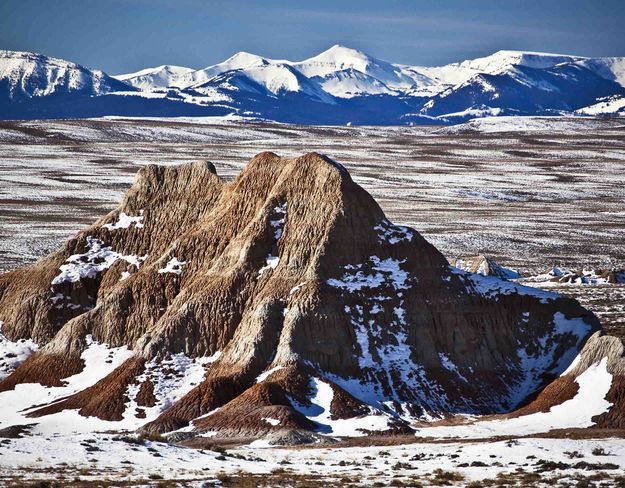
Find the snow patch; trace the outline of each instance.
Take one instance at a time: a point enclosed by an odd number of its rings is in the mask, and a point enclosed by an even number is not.
[[[20,339],[16,341],[9,340],[2,332],[2,328],[4,323],[0,320],[0,380],[8,376],[22,363],[31,355],[38,350],[38,345],[31,339]]]
[[[287,202],[283,202],[272,209],[270,216],[270,225],[274,230],[274,243],[277,243],[282,236],[283,233],[287,215]],[[258,271],[258,276],[262,276],[267,271],[275,269],[279,265],[280,257],[269,254],[265,260],[266,264]]]
[[[293,295],[293,294],[298,292],[306,283],[307,282],[303,282],[293,287],[289,292],[289,296]]]
[[[168,262],[165,267],[158,270],[158,273],[162,274],[163,273],[170,273],[178,275],[182,274],[182,266],[188,263],[185,261],[181,261],[176,257],[172,257]]]
[[[275,207],[272,212],[272,218],[270,221],[270,225],[275,229],[274,234],[275,241],[279,240],[283,232],[284,226],[286,221],[287,211],[287,202],[282,203],[282,204]]]
[[[266,265],[261,268],[258,273],[259,277],[260,276],[267,271],[275,269],[278,266],[280,259],[279,257],[271,255],[269,255],[266,259]]]
[[[143,214],[143,210],[140,210],[140,216],[130,216],[123,212],[120,213],[117,222],[113,224],[105,224],[102,226],[111,231],[119,229],[126,229],[133,225],[137,228],[142,228],[143,224],[142,222],[144,218]]]
[[[272,374],[277,371],[283,369],[283,366],[277,366],[260,374],[256,379],[256,383],[258,383],[262,382],[266,379]]]
[[[412,230],[407,227],[394,225],[385,218],[381,223],[375,226],[374,228],[378,233],[379,242],[388,242],[391,244],[395,244],[404,241],[411,241],[413,236]]]
[[[371,289],[379,287],[389,281],[396,290],[406,289],[409,288],[409,274],[405,271],[401,269],[401,265],[405,260],[400,261],[392,258],[382,260],[376,256],[371,256],[368,263],[362,264],[343,266],[347,272],[339,279],[330,279],[326,281],[330,286],[342,289],[346,291],[353,292],[365,289]]]
[[[89,235],[86,239],[87,243],[87,249],[85,253],[72,255],[66,261],[67,264],[60,266],[61,273],[53,279],[52,285],[57,285],[67,282],[77,282],[85,278],[94,279],[100,273],[111,267],[118,259],[124,260],[130,264],[139,267],[148,256],[138,257],[134,255],[125,256],[112,250],[111,246],[105,246],[101,240]]]

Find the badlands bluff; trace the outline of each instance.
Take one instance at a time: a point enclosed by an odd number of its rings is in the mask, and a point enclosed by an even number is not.
[[[247,440],[263,438],[279,443],[319,441],[323,436],[410,433],[416,425],[461,414],[504,414],[508,417],[547,410],[574,397],[579,387],[576,378],[599,363],[613,377],[605,400],[612,406],[591,420],[596,428],[625,428],[625,365],[621,340],[604,335],[595,316],[573,300],[494,277],[477,275],[450,266],[444,257],[415,230],[391,223],[371,196],[354,182],[343,166],[316,152],[288,160],[269,152],[258,154],[232,183],[221,180],[211,162],[201,161],[177,167],[151,166],[143,167],[118,208],[72,238],[59,250],[32,265],[0,276],[0,316],[6,341],[30,345],[29,351],[5,366],[0,395],[38,383],[57,392],[70,385],[69,394],[32,404],[19,413],[32,422],[71,411],[111,426],[124,425],[146,432],[176,433],[179,438],[202,437]]]

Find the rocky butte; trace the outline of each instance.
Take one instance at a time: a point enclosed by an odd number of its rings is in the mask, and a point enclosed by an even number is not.
[[[317,152],[288,160],[267,152],[256,155],[233,182],[224,182],[207,160],[173,167],[151,165],[143,168],[117,208],[68,241],[61,249],[33,264],[0,276],[0,318],[7,341],[34,345],[24,359],[5,366],[0,397],[16,392],[14,422],[37,422],[69,412],[148,432],[177,433],[178,438],[210,436],[245,441],[264,438],[276,443],[311,442],[333,436],[410,433],[416,425],[461,414],[522,414],[545,411],[576,396],[578,376],[600,360],[612,379],[606,399],[612,407],[592,420],[597,428],[625,428],[623,343],[602,333],[597,318],[573,300],[494,277],[470,273],[449,265],[444,256],[413,229],[391,224],[373,198],[352,179],[344,167]],[[23,399],[33,384],[44,385],[49,396]]]

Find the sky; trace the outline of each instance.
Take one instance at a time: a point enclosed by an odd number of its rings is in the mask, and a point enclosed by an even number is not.
[[[588,56],[625,56],[625,0],[330,0],[301,1],[251,0],[0,0],[0,49],[31,51],[69,60],[113,74],[132,72],[147,67],[169,64],[200,68],[220,62],[239,51],[245,51],[271,58],[297,60],[306,59],[337,43],[363,51],[378,58],[405,64],[435,66],[486,55],[501,49],[541,51]]]

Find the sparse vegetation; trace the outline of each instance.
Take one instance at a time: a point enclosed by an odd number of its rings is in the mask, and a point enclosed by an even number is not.
[[[219,481],[224,484],[229,483],[232,479],[232,477],[226,473],[224,472],[220,472],[215,475],[215,478]]]
[[[592,454],[595,456],[608,456],[612,454],[606,451],[603,447],[595,447],[594,449],[593,447]]]
[[[168,442],[167,440],[161,433],[157,432],[141,432],[140,436],[140,439],[147,441],[154,442],[160,442],[164,443]]]
[[[438,468],[432,473],[432,483],[436,485],[449,485],[453,483],[462,481],[466,478],[463,474],[455,471],[448,471]]]
[[[584,457],[583,454],[578,451],[565,451],[564,454],[570,459],[582,458]]]

